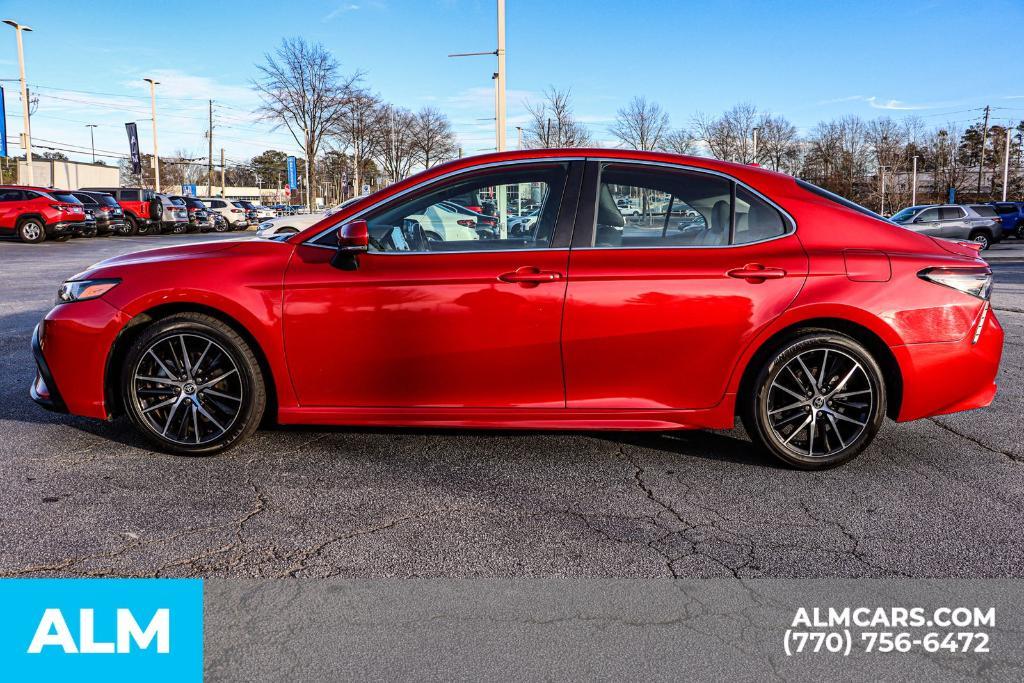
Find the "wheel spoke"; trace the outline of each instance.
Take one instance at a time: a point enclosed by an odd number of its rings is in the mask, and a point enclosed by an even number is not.
[[[201,405],[197,403],[193,403],[193,404],[201,414],[222,432],[226,431],[224,427]]]
[[[228,377],[236,373],[237,371],[235,368],[225,373],[212,380],[206,382],[198,387],[198,390],[207,390],[209,387],[214,386]]]
[[[198,421],[198,414],[196,406],[194,402],[191,407],[192,407],[192,412],[194,432],[195,443],[200,443],[200,437]]]
[[[780,384],[776,381],[777,382],[773,382],[772,387],[777,388],[787,393],[793,397],[798,399],[803,402],[806,402],[806,396],[799,394]]]
[[[212,389],[205,389],[203,393],[235,401],[239,401],[243,400],[241,396],[232,396],[216,390]]]
[[[830,391],[829,397],[833,396],[844,387],[849,380],[860,367],[859,363],[854,363],[854,366],[850,370],[831,392]]]
[[[181,346],[182,353],[184,362],[184,366],[187,376],[192,376],[192,368],[188,358],[188,354],[186,345],[184,335],[179,335],[179,339]]]
[[[833,431],[840,442],[841,448],[845,448],[846,444],[839,430],[838,425],[835,420],[834,416],[830,413],[826,413],[828,419],[832,427],[832,431]]]
[[[147,414],[159,408],[164,407],[180,399],[176,396],[156,404],[142,410],[142,414]]]
[[[184,398],[179,396],[169,412],[165,425],[162,432],[162,435],[166,435],[167,432],[170,427],[172,420],[176,413],[178,408],[181,404]]]
[[[142,376],[136,376],[136,380],[139,381],[151,382],[165,384],[175,386],[180,386],[182,382],[172,379],[158,377]]]
[[[207,353],[213,345],[213,341],[209,341],[206,347],[196,362],[193,367],[193,372],[194,376],[198,373],[202,363]]]
[[[825,388],[825,384],[827,380],[828,376],[826,371],[829,351],[829,349],[825,348],[823,358],[819,373],[819,379],[817,385],[818,391],[823,391]]]
[[[797,356],[797,360],[807,378],[809,385],[813,388],[818,387],[818,381],[804,362],[802,356]]]
[[[178,379],[177,375],[171,372],[160,358],[153,352],[152,348],[148,349],[148,354],[153,357],[153,358],[164,372],[169,376],[167,377],[174,379]]]
[[[788,444],[792,439],[812,422],[813,418],[813,414],[808,416],[801,425],[795,429],[783,443]]]
[[[837,412],[832,412],[831,415],[839,419],[863,427],[868,423],[856,420]]]
[[[866,393],[868,394],[872,393],[870,389],[862,389],[864,390],[859,390],[840,393],[832,396],[833,399],[841,400],[847,397],[852,396],[864,394]]]
[[[811,423],[809,427],[808,452],[808,456],[813,456],[813,446],[816,433],[817,417],[817,413],[812,410],[811,417]]]

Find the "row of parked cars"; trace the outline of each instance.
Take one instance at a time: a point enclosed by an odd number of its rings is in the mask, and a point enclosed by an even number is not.
[[[0,234],[16,235],[22,242],[35,243],[50,239],[60,241],[73,237],[89,237],[113,235],[139,235],[151,233],[175,233],[244,230],[278,214],[272,209],[258,206],[246,200],[215,197],[201,198],[162,194],[145,188],[96,187],[71,190],[26,186],[0,186]]]
[[[1024,240],[1024,202],[992,202],[981,204],[945,204],[910,206],[892,215],[891,220],[913,231],[932,236],[950,239],[964,239],[978,242],[984,250],[1008,236]]]

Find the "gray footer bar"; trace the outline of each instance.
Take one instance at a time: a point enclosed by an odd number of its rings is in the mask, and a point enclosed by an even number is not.
[[[922,680],[1024,680],[1024,583],[1014,580],[691,580],[515,579],[293,580],[244,581],[211,579],[205,582],[205,668],[207,680],[582,680]],[[971,625],[940,625],[942,607],[961,620],[973,614]],[[875,624],[842,626],[842,609],[862,620],[870,618]],[[926,621],[918,626],[901,626],[898,619],[903,610]],[[892,634],[890,652],[886,649],[884,633]],[[802,638],[801,633],[840,634]],[[795,624],[801,608],[806,619]],[[837,616],[829,622],[829,607]]]

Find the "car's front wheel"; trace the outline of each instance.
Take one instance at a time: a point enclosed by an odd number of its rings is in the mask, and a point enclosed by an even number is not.
[[[883,375],[877,362],[865,347],[850,337],[832,331],[810,331],[792,339],[771,353],[764,361],[746,396],[741,397],[741,418],[750,437],[771,454],[792,466],[804,469],[824,469],[841,464],[853,458],[868,446],[879,430],[886,414],[886,395]]]
[[[248,343],[229,326],[211,316],[195,313],[180,313],[155,321],[133,342],[125,357],[121,375],[121,387],[126,415],[144,436],[163,450],[185,455],[207,455],[231,448],[252,433],[260,422],[266,403],[265,385],[258,362]]]
[[[991,245],[991,238],[990,234],[984,231],[976,231],[969,236],[971,240],[981,245],[981,250],[987,250]]]

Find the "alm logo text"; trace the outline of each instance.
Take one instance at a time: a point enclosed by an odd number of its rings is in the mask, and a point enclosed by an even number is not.
[[[77,643],[60,608],[46,608],[28,648],[27,654],[39,654],[49,647],[59,647],[67,654],[127,654],[133,652],[133,641],[136,650],[148,650],[155,640],[156,653],[167,655],[170,651],[170,612],[168,608],[158,608],[144,629],[129,609],[121,608],[116,609],[116,642],[95,640],[95,617],[93,608],[79,609],[79,638]]]

